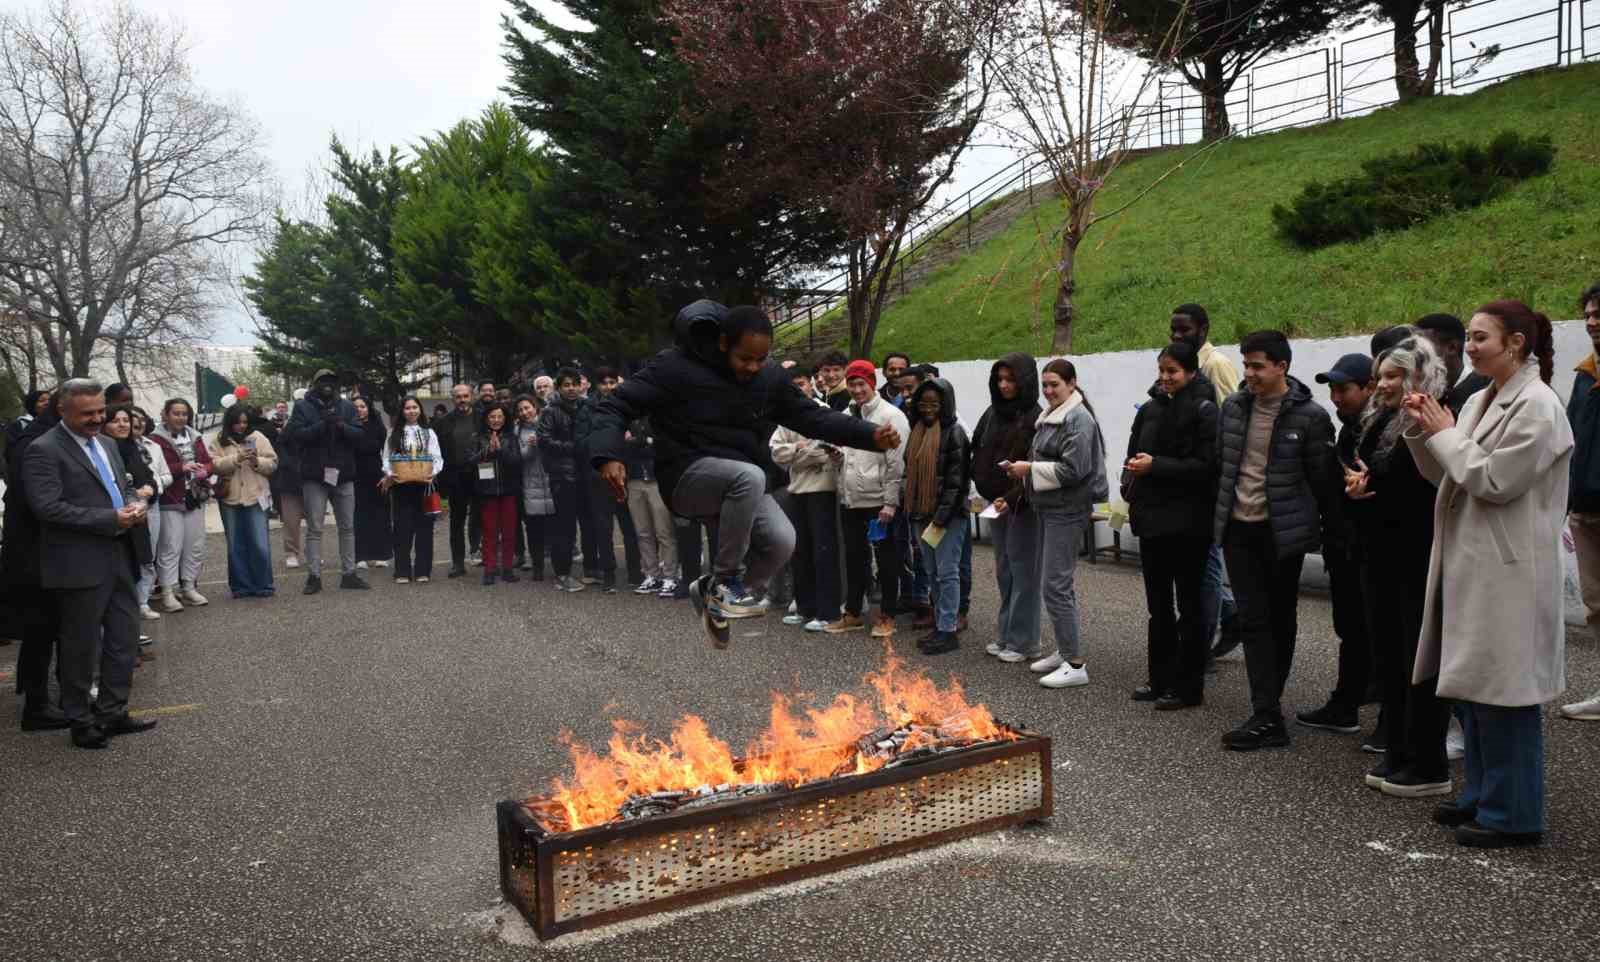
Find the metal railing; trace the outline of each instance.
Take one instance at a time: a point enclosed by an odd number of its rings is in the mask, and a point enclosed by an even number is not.
[[[1234,136],[1250,136],[1365,114],[1397,102],[1392,28],[1346,39],[1257,64],[1248,71],[1225,100]],[[1479,0],[1447,11],[1441,37],[1443,52],[1434,87],[1438,94],[1468,91],[1536,70],[1600,59],[1600,0]],[[1036,191],[1052,183],[1044,158],[1036,153],[1022,156],[913,223],[885,281],[906,290],[906,272],[938,242],[964,229],[966,245],[971,247],[974,226],[987,205],[1026,190],[1030,204]],[[1200,144],[1205,129],[1201,96],[1182,80],[1161,79],[1155,86],[1155,103],[1125,105],[1090,136],[1097,152],[1124,135],[1135,150]],[[816,350],[817,322],[842,305],[848,294],[849,270],[842,270],[806,287],[774,290],[769,297],[776,329],[789,330],[804,324],[806,350]],[[1418,63],[1426,65],[1429,58],[1428,24],[1418,23]]]

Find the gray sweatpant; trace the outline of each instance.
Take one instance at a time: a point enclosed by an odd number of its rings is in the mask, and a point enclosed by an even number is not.
[[[1041,574],[1043,605],[1053,624],[1057,652],[1067,661],[1080,661],[1082,653],[1075,589],[1075,568],[1087,525],[1091,523],[1089,513],[1080,511],[1065,512],[1047,509],[1037,510],[1042,545]]]
[[[678,514],[707,524],[715,550],[712,569],[719,579],[737,579],[742,575],[747,589],[762,589],[790,558],[795,548],[795,531],[775,499],[766,492],[766,473],[754,464],[729,459],[703,458],[690,465],[677,482],[672,494],[672,510]]]
[[[351,575],[356,571],[354,517],[355,505],[354,482],[344,482],[333,489],[317,481],[303,482],[302,494],[305,509],[304,560],[309,575],[320,575],[322,571],[322,530],[327,508],[331,504],[335,517],[338,535],[341,574]]]

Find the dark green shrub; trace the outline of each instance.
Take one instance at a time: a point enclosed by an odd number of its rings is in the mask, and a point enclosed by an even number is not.
[[[1408,153],[1389,154],[1363,162],[1361,175],[1329,183],[1310,182],[1289,206],[1274,205],[1271,215],[1280,235],[1301,248],[1310,249],[1365,238],[1377,232],[1404,230],[1441,214],[1478,207],[1495,199],[1518,181],[1549,172],[1556,151],[1548,134],[1529,138],[1513,131],[1504,131],[1485,148],[1474,144],[1421,144]]]

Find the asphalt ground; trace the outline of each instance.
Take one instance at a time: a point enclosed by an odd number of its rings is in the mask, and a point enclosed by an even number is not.
[[[577,960],[1094,959],[1593,959],[1600,943],[1600,725],[1547,718],[1549,839],[1539,850],[1484,852],[1461,849],[1427,817],[1433,801],[1397,801],[1364,788],[1358,738],[1297,730],[1292,748],[1239,755],[1220,750],[1217,737],[1248,714],[1243,662],[1225,659],[1200,710],[1158,714],[1128,698],[1144,677],[1144,605],[1138,570],[1106,563],[1080,567],[1079,593],[1092,685],[1056,693],[982,653],[996,600],[988,547],[976,551],[975,623],[961,652],[932,661],[935,674],[958,673],[973,698],[1054,738],[1054,818],[820,880],[540,944],[498,896],[493,804],[528,794],[567,766],[558,731],[601,742],[614,715],[664,734],[681,711],[694,710],[736,745],[765,723],[770,688],[829,695],[855,686],[880,653],[868,637],[808,635],[777,620],[737,623],[731,650],[709,649],[687,604],[593,591],[568,597],[531,582],[483,588],[476,577],[397,587],[383,570],[370,572],[376,590],[301,597],[299,574],[281,573],[277,599],[232,602],[218,583],[205,586],[213,604],[153,623],[157,656],[138,671],[132,705],[160,717],[159,727],[95,753],[71,749],[65,733],[22,734],[9,714],[0,740],[0,960],[510,960],[549,955]],[[1327,599],[1306,596],[1288,707],[1317,707],[1332,685],[1335,647]],[[1600,688],[1600,655],[1591,639],[1573,635],[1568,672],[1574,698]],[[212,537],[205,581],[225,578],[221,538]],[[0,649],[0,674],[11,671],[16,645]]]

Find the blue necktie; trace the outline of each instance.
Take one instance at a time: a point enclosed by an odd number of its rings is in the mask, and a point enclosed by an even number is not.
[[[90,458],[97,470],[103,485],[111,499],[114,509],[120,510],[125,504],[119,486],[115,483],[108,465],[100,451],[97,441],[91,437],[88,443]]]

